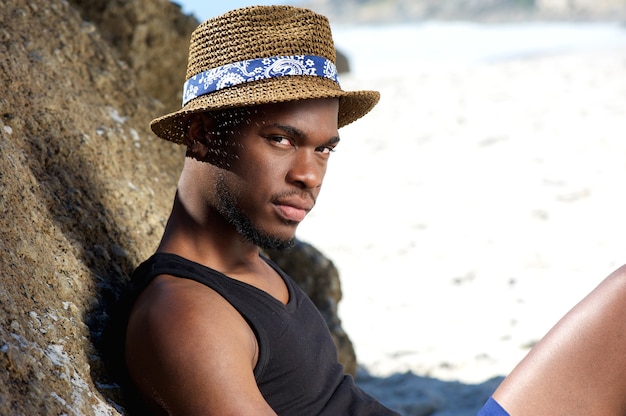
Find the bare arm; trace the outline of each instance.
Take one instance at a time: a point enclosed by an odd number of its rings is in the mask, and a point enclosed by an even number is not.
[[[494,398],[513,416],[532,415],[536,416],[617,415],[626,415],[626,265],[613,273],[564,317],[534,348],[504,381],[494,394]]]
[[[133,309],[127,334],[126,357],[130,374],[143,394],[171,415],[276,415],[259,392],[252,370],[256,364],[258,347],[253,331],[235,309],[213,290],[194,281],[166,276],[159,276],[142,294]]]

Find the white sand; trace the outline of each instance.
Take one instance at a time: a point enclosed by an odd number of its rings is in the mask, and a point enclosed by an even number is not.
[[[342,141],[332,160],[317,207],[299,229],[299,238],[314,244],[338,265],[345,295],[339,313],[356,349],[359,362],[374,378],[362,378],[363,385],[382,400],[410,414],[428,414],[428,406],[439,411],[435,415],[472,415],[498,382],[472,386],[508,373],[553,324],[613,269],[626,262],[626,198],[623,194],[626,180],[626,42],[619,47],[595,48],[492,62],[428,62],[396,75],[357,75],[341,79],[344,89],[376,89],[382,92],[381,102],[369,116],[341,130]]]

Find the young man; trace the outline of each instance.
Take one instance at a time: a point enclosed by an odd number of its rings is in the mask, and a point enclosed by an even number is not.
[[[310,11],[286,6],[242,8],[201,24],[192,36],[182,110],[154,120],[151,127],[158,136],[187,146],[187,153],[172,212],[157,252],[137,269],[133,277],[138,293],[128,320],[125,355],[129,374],[155,414],[186,415],[384,415],[395,414],[358,389],[350,377],[343,375],[327,326],[305,294],[273,264],[259,255],[258,247],[271,248],[289,247],[297,226],[313,207],[319,193],[331,151],[339,144],[338,129],[366,114],[379,101],[377,92],[343,92],[338,85],[334,65],[335,53],[327,19]],[[479,415],[595,415],[626,415],[626,267],[616,271],[560,321],[505,380]]]
[[[140,290],[127,323],[126,360],[129,374],[155,414],[191,415],[390,415],[395,414],[361,391],[350,376],[345,376],[325,322],[312,303],[287,275],[259,254],[259,248],[273,249],[291,246],[298,225],[312,209],[320,191],[330,154],[339,143],[338,128],[363,116],[378,102],[379,94],[371,91],[343,92],[336,80],[335,51],[327,19],[310,11],[286,6],[247,8],[233,11],[200,25],[192,35],[183,109],[153,121],[152,128],[159,137],[186,145],[187,152],[171,215],[156,253],[136,270],[132,279]]]

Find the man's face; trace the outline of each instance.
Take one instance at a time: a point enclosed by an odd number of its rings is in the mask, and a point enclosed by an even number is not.
[[[220,172],[216,182],[217,210],[246,239],[265,249],[287,248],[292,245],[297,226],[313,207],[320,191],[330,154],[339,141],[337,124],[338,112],[338,99],[317,99],[260,106],[235,129],[233,140],[236,144],[233,157],[228,157],[230,166]]]

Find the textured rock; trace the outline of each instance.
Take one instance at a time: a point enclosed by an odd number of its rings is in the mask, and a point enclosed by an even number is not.
[[[140,55],[114,49],[115,43],[94,24],[83,20],[78,11],[65,0],[2,0],[0,6],[0,79],[4,89],[0,97],[0,250],[0,266],[3,271],[0,288],[0,415],[113,415],[121,413],[119,387],[103,366],[101,336],[111,309],[134,266],[154,250],[168,215],[184,150],[157,138],[146,128],[150,119],[166,111],[163,104],[146,93],[149,83],[142,84],[135,72],[144,73],[146,66],[126,62],[123,57]],[[149,0],[121,3],[118,11],[128,14],[128,6],[137,13],[135,22],[145,21],[138,11],[159,9],[165,2]],[[164,33],[184,19],[164,6],[159,25]],[[167,40],[177,36],[161,34],[159,49],[168,51]],[[149,35],[134,43],[139,49],[150,46]],[[103,12],[111,22],[117,18],[110,8]],[[95,8],[114,2],[93,2]],[[99,22],[95,13],[89,21]]]
[[[127,62],[136,78],[138,85],[164,105],[164,113],[180,108],[182,97],[182,87],[185,77],[190,34],[199,23],[194,17],[183,14],[179,5],[166,0],[69,0],[78,9],[85,20],[93,23],[98,29],[102,37],[111,45],[118,54],[119,58]]]

